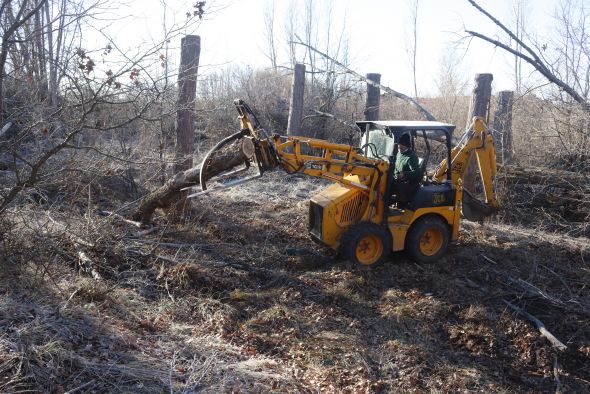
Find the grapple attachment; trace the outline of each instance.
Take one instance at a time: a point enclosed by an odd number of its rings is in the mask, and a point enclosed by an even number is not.
[[[188,198],[193,198],[212,191],[241,184],[260,177],[264,172],[277,166],[278,159],[274,149],[273,143],[248,105],[241,100],[235,100],[234,104],[238,112],[242,128],[241,130],[225,138],[214,146],[206,155],[202,162],[200,172],[200,183],[202,191],[189,195]]]

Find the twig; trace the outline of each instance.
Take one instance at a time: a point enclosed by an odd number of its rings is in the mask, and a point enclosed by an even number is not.
[[[114,217],[126,223],[134,226],[138,228],[142,228],[145,226],[140,222],[139,222],[127,219],[124,217],[116,213],[108,211],[98,211],[99,214],[102,215],[110,217]]]
[[[388,87],[371,80],[360,74],[352,70],[342,63],[325,53],[320,51],[311,45],[304,43],[296,34],[297,41],[289,41],[293,44],[301,45],[329,60],[366,83],[382,90],[395,97],[405,100],[411,105],[423,116],[430,121],[434,121],[437,119],[416,101],[412,98],[402,93],[396,91]]]
[[[490,258],[482,254],[479,254],[478,257],[480,257],[490,263],[495,264],[493,265],[498,265],[498,263]]]
[[[557,360],[557,356],[555,356],[554,361],[554,365],[553,372],[556,385],[556,392],[558,392],[560,391],[562,386],[559,376],[559,366]]]
[[[47,218],[55,225],[63,229],[64,233],[70,240],[70,241],[76,245],[80,245],[92,248],[95,248],[94,244],[91,243],[80,238],[71,232],[67,226],[60,222],[59,222],[52,218],[48,210],[46,213]],[[51,234],[51,232],[46,229],[44,233]]]
[[[168,282],[168,278],[166,278],[165,283],[165,288],[169,297],[174,305],[175,301],[175,300],[169,289]]]
[[[227,243],[207,244],[178,243],[161,242],[156,240],[152,240],[129,238],[125,238],[126,241],[157,245],[158,247],[167,248],[174,248],[172,249],[181,248],[189,248],[202,250],[207,251],[214,251],[220,247],[234,247],[238,246],[243,247],[240,245],[231,244]]]
[[[176,265],[183,263],[179,261],[171,258],[169,258],[165,256],[159,255],[155,255],[154,257],[160,260],[173,264],[178,264]]]
[[[571,289],[567,284],[563,278],[554,271],[545,265],[541,264],[539,265],[544,268],[554,275],[562,284],[565,287],[569,294],[570,298],[570,300],[573,300],[575,298]]]
[[[189,262],[189,264],[201,265],[210,266],[216,268],[230,267],[247,271],[260,270],[263,269],[258,269],[239,262],[209,262],[199,261],[199,263],[195,263]],[[165,256],[159,255],[155,255],[154,257],[160,260],[173,264],[182,264],[183,262]]]
[[[81,289],[82,288],[78,288],[73,292],[72,293],[64,304],[61,308],[62,311],[66,309],[69,303],[73,298]]]
[[[360,128],[355,124],[351,124],[338,118],[332,114],[323,112],[318,110],[314,110],[315,113],[321,116],[330,118],[339,123],[345,126],[349,127],[353,129],[357,130]]]
[[[481,286],[472,280],[466,277],[465,276],[465,281],[468,286],[474,289],[476,289],[482,292],[485,292],[486,290],[487,289],[482,286]]]
[[[95,265],[93,261],[87,256],[85,252],[84,252],[80,250],[77,251],[81,266],[86,268],[90,273],[94,279],[99,280],[103,279],[99,272],[95,269]]]
[[[560,351],[565,351],[568,347],[555,337],[551,332],[547,330],[545,326],[539,319],[520,308],[516,306],[505,300],[502,301],[511,309],[534,323],[536,327],[542,335],[556,348]]]
[[[95,382],[96,381],[92,380],[78,387],[68,391],[63,394],[71,394],[84,388]]]

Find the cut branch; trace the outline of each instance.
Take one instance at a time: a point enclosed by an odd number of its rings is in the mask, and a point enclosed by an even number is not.
[[[511,309],[534,323],[536,327],[539,331],[543,337],[544,337],[556,348],[560,351],[564,351],[567,350],[567,346],[564,344],[551,333],[539,319],[520,308],[516,306],[505,300],[502,301]]]
[[[434,121],[437,119],[416,101],[412,98],[406,95],[381,84],[371,80],[360,74],[350,69],[345,65],[327,54],[318,50],[310,45],[306,44],[298,37],[298,41],[291,41],[290,43],[301,45],[333,62],[338,66],[344,69],[351,74],[370,85],[380,89],[393,96],[404,100],[414,107],[420,114],[430,121]]]
[[[535,51],[528,46],[509,29],[498,20],[486,11],[473,0],[468,0],[477,10],[483,14],[501,29],[514,41],[526,51],[528,55],[509,46],[499,41],[482,34],[466,29],[466,33],[473,37],[476,37],[501,48],[527,62],[551,82],[558,86],[583,107],[584,111],[590,111],[590,103],[571,86],[566,83],[556,76],[547,66]]]

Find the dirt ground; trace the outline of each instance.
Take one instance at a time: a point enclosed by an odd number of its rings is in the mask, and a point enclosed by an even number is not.
[[[259,180],[195,200],[187,221],[156,217],[156,229],[139,229],[114,217],[96,216],[96,206],[75,206],[78,210],[54,209],[50,216],[43,205],[29,204],[10,214],[0,237],[4,249],[19,252],[0,257],[0,391],[78,392],[236,392],[366,393],[395,392],[424,393],[457,392],[590,392],[590,239],[537,232],[529,228],[495,222],[487,224],[466,223],[446,257],[435,264],[423,265],[410,262],[403,253],[394,254],[385,265],[367,270],[338,259],[334,253],[313,243],[307,236],[307,198],[325,185],[321,182],[272,172]],[[543,322],[546,328],[568,347],[561,352],[552,346],[524,316],[516,314],[505,302],[520,307]],[[81,253],[94,263],[84,263]]]

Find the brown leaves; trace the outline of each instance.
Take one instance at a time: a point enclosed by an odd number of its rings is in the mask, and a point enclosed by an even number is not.
[[[81,71],[82,70],[88,74],[92,71],[94,70],[95,64],[93,60],[87,55],[85,50],[81,48],[77,48],[76,53],[76,55],[80,58],[79,61],[78,67]]]
[[[191,12],[186,12],[186,15],[188,19],[189,19],[196,16],[201,20],[202,19],[205,12],[204,9],[206,2],[207,1],[199,1],[193,5],[194,10]]]
[[[133,68],[130,73],[129,77],[133,82],[135,85],[139,85],[139,83],[140,83],[138,78],[139,76],[140,70],[136,68]]]

